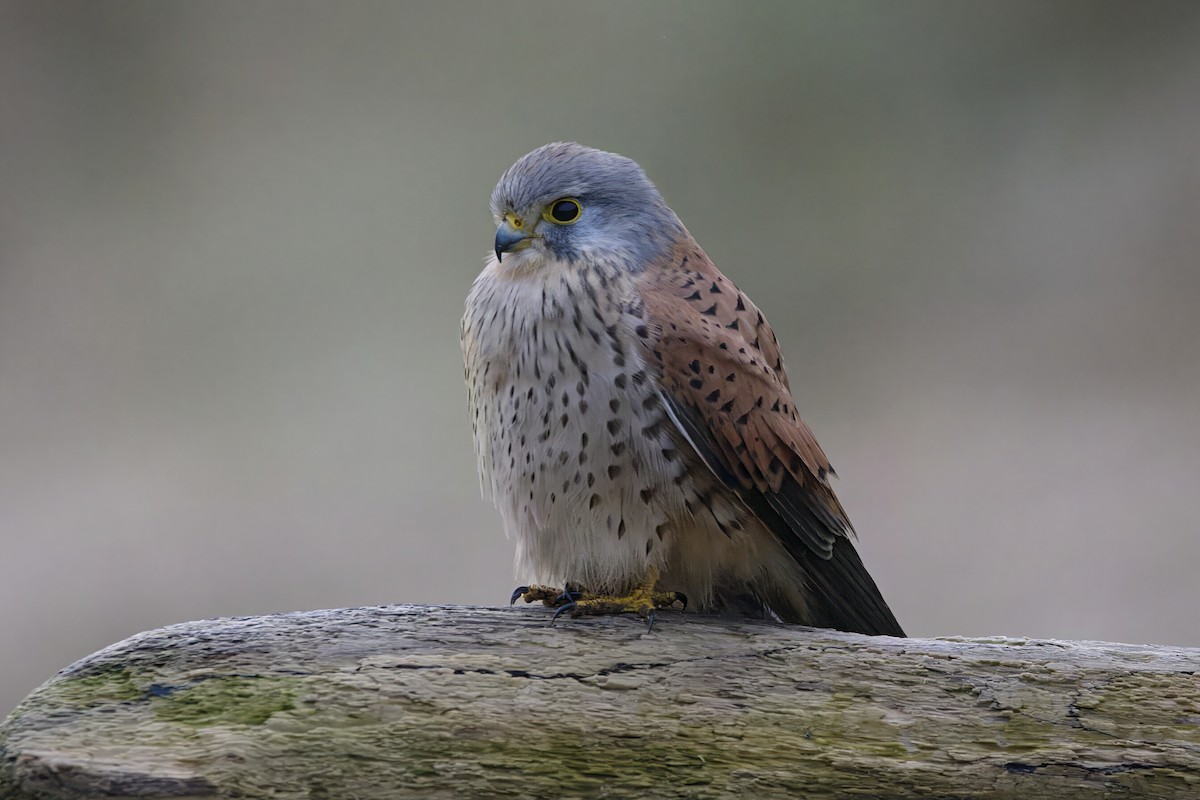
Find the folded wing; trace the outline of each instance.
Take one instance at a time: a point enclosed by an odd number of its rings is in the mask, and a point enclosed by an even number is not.
[[[674,267],[643,272],[640,295],[648,324],[645,338],[649,362],[660,370],[664,401],[675,424],[708,467],[775,534],[806,575],[813,604],[801,622],[861,633],[902,636],[903,632],[862,563],[851,541],[852,526],[828,482],[834,470],[795,408],[776,337],[760,311],[711,262],[697,246],[679,251]],[[772,608],[787,620],[789,609]]]

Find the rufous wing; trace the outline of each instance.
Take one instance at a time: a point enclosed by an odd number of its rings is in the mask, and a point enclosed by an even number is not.
[[[828,483],[833,468],[795,407],[776,337],[760,310],[715,267],[699,247],[691,243],[678,249],[671,265],[645,270],[640,277],[639,293],[647,323],[646,345],[649,363],[658,371],[665,403],[673,420],[702,460],[780,539],[790,554],[801,562],[816,603],[807,622],[851,631],[902,636],[903,632],[863,566],[849,538],[853,532],[845,512]]]

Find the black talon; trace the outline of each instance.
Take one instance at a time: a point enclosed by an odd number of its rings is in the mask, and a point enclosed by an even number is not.
[[[514,605],[517,600],[530,590],[528,586],[518,586],[513,592],[510,599],[510,606]]]
[[[568,588],[564,588],[563,592],[555,599],[556,605],[562,605],[573,604],[583,596],[582,591]]]
[[[684,593],[676,591],[675,594],[675,600],[682,603],[681,612],[687,609],[688,601],[687,597]]]
[[[553,626],[557,619],[566,612],[576,608],[576,604],[573,600],[556,609],[549,625]]]

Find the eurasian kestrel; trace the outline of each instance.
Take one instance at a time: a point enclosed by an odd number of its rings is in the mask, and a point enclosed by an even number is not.
[[[461,335],[475,446],[483,488],[500,510],[506,533],[517,542],[518,574],[541,584],[519,592],[584,614],[631,610],[649,614],[682,593],[702,611],[735,613],[870,634],[905,635],[853,548],[851,526],[829,483],[834,470],[796,409],[775,335],[757,306],[715,267],[634,160],[572,143],[551,143],[524,156],[504,173],[490,198],[497,226],[494,251],[468,296]],[[580,587],[563,593],[549,585]]]

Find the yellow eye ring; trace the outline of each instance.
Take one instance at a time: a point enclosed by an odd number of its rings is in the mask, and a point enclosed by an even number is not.
[[[548,205],[543,212],[543,218],[550,223],[561,225],[572,224],[580,219],[582,212],[582,207],[579,201],[573,198],[562,198]]]

